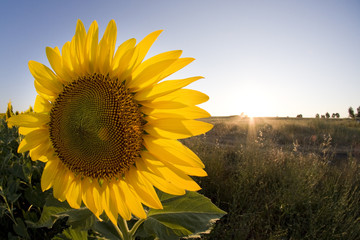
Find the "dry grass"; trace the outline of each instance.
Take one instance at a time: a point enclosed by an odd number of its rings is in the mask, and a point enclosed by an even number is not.
[[[232,117],[230,118],[215,118],[207,120],[215,124],[214,129],[206,135],[184,140],[184,143],[197,153],[205,163],[209,177],[197,179],[202,187],[202,193],[211,198],[213,202],[229,213],[221,220],[209,236],[203,236],[207,239],[360,239],[360,156],[357,151],[360,141],[360,126],[349,120],[256,118],[252,121]]]

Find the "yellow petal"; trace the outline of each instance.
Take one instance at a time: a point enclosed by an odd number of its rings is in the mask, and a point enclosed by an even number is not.
[[[61,56],[61,54],[59,48],[57,46],[52,49],[57,53],[57,54]]]
[[[168,66],[163,66],[163,67],[162,71],[150,78],[142,79],[144,80],[134,83],[134,85],[135,85],[132,90],[136,92],[148,87],[150,87],[159,82],[168,76],[177,71],[188,64],[195,59],[191,58],[182,58],[180,59],[176,59],[172,62],[168,62],[171,64]],[[149,71],[151,67],[152,66],[149,66]],[[142,66],[140,65],[139,69]]]
[[[26,135],[31,132],[40,128],[31,128],[23,127],[19,127],[18,132],[20,133],[18,134],[25,135]]]
[[[66,200],[66,194],[68,189],[71,171],[67,170],[65,166],[61,166],[59,170],[56,177],[55,176],[53,190],[53,194],[55,198],[62,202]]]
[[[98,71],[103,74],[107,74],[109,72],[112,58],[113,58],[116,40],[117,31],[116,24],[114,20],[111,20],[108,25],[102,38],[98,46],[97,60]]]
[[[39,95],[37,95],[35,101],[34,107],[34,111],[38,113],[46,113],[51,111],[52,105],[48,100],[43,97]]]
[[[112,204],[115,204],[119,214],[121,215],[123,219],[128,220],[132,219],[131,218],[131,213],[128,207],[125,203],[125,197],[123,191],[120,190],[118,185],[119,183],[115,181],[109,184],[110,193],[111,195],[111,199],[113,199],[114,203]]]
[[[62,69],[61,77],[59,77],[60,81],[65,85],[71,82],[79,76],[85,74],[85,72],[82,67],[79,66],[79,62],[77,56],[76,50],[75,37],[71,42],[67,42],[63,45],[62,52]]]
[[[114,78],[118,78],[121,82],[127,78],[127,77],[131,72],[129,68],[129,64],[132,57],[134,53],[135,48],[130,48],[123,54],[119,60],[119,62],[115,64],[111,73],[111,77]]]
[[[149,87],[142,90],[136,93],[134,97],[137,101],[148,101],[157,98],[175,91],[184,87],[195,81],[200,80],[198,79],[204,78],[199,76],[197,77],[193,77],[184,79],[176,80],[171,80],[162,82],[154,86]]]
[[[62,71],[61,73],[57,73],[58,75],[61,74],[66,78],[68,82],[71,82],[73,79],[68,78],[67,73],[71,71],[71,74],[74,78],[75,79],[80,76],[83,76],[85,73],[84,69],[80,66],[80,63],[77,54],[77,48],[75,36],[74,36],[70,42],[66,44],[68,48],[67,51],[68,57],[65,61],[64,57],[62,57]],[[67,70],[66,66],[69,65],[65,62],[71,62],[71,64],[72,68],[69,68],[69,71],[65,71]]]
[[[154,64],[158,62],[164,61],[166,60],[177,59],[181,56],[182,52],[181,50],[174,50],[172,51],[165,52],[154,56],[141,63],[137,69],[133,71],[133,75],[132,73],[133,78],[135,78],[145,69]]]
[[[142,62],[150,48],[162,31],[163,30],[159,30],[154,32],[153,32],[146,36],[136,47],[136,51],[132,60],[133,64],[132,62],[130,65],[134,65],[134,69],[136,69],[138,65]]]
[[[148,123],[144,126],[144,130],[151,135],[155,137],[174,139],[181,139],[202,134],[212,129],[213,125],[208,123],[194,120],[169,119],[158,119],[154,120],[149,118]]]
[[[20,126],[33,128],[40,127],[43,125],[47,124],[50,120],[49,115],[38,113],[29,113],[25,114],[15,115],[10,118],[7,120],[8,124],[10,127],[15,126]]]
[[[49,90],[57,94],[58,94],[62,91],[63,87],[62,83],[61,83],[51,69],[50,69],[44,65],[35,61],[29,61],[29,68],[31,73],[34,77],[39,83],[40,84]]]
[[[74,37],[75,47],[76,54],[78,61],[79,65],[82,66],[84,65],[84,49],[85,45],[86,31],[84,26],[81,20],[78,20]]]
[[[164,165],[168,166],[168,165],[172,167],[171,169],[176,169],[182,172],[187,175],[194,176],[204,177],[208,175],[207,174],[205,170],[201,168],[190,167],[181,165],[173,164],[169,164],[167,163]]]
[[[49,138],[48,141],[47,141],[42,144],[41,144],[35,148],[31,149],[30,152],[30,156],[33,161],[35,161],[41,159],[42,159],[43,156],[47,156],[51,151],[49,149],[51,148],[51,144]]]
[[[156,174],[149,169],[144,162],[143,159],[138,159],[136,162],[136,168],[137,166],[139,172],[153,185],[160,190],[167,193],[175,195],[181,195],[185,194],[185,192],[184,188],[179,188],[173,184],[172,185],[171,180],[165,179]]]
[[[136,39],[132,38],[131,38],[121,44],[116,51],[115,55],[112,62],[112,70],[114,71],[118,68],[122,66],[119,64],[121,60],[128,51],[134,49],[136,43]],[[128,61],[130,61],[129,59]]]
[[[145,82],[138,87],[142,89],[160,81],[172,74],[178,71],[187,65],[191,63],[194,59],[195,58],[182,58],[178,59],[161,73],[161,75],[155,79],[154,80]]]
[[[192,152],[192,151],[176,140],[162,139],[155,138],[147,135],[143,136],[144,145],[149,152],[161,161],[167,161],[171,163],[176,164],[193,167],[197,167],[204,168],[204,165],[198,157],[197,155]]]
[[[38,94],[41,95],[41,96],[49,101],[54,101],[57,96],[57,94],[51,91],[43,86],[36,80],[34,80],[34,86]]]
[[[197,191],[201,189],[199,185],[195,182],[188,176],[181,171],[175,168],[170,164],[166,162],[166,165],[164,162],[160,162],[160,161],[150,154],[146,152],[145,151],[142,155],[144,164],[153,172],[158,176],[164,179],[166,179],[177,187],[191,191]]]
[[[144,84],[149,85],[154,82],[152,79],[157,79],[157,75],[158,77],[164,70],[165,69],[171,65],[177,59],[169,59],[158,62],[157,62],[149,66],[142,71],[134,78],[128,83],[127,87],[131,89],[133,90],[131,91],[137,91],[140,89],[139,86]]]
[[[132,165],[125,175],[125,178],[128,183],[129,184],[133,187],[137,194],[141,199],[142,202],[148,206],[155,209],[162,209],[162,205],[152,185],[138,173],[137,169],[133,166]]]
[[[190,106],[185,104],[185,103],[169,101],[155,102],[150,102],[145,101],[141,102],[141,104],[146,107],[156,109],[167,109],[165,110],[172,109],[177,109],[189,107]]]
[[[63,71],[66,72],[67,75],[72,76],[74,71],[73,60],[72,61],[73,57],[71,51],[71,43],[69,42],[67,42],[63,45],[62,50],[62,59]],[[67,84],[67,80],[68,81],[71,79],[64,79],[60,78],[60,80],[63,84]]]
[[[92,196],[93,196],[95,206],[97,210],[97,214],[95,215],[101,215],[104,209],[102,203],[102,197],[103,191],[100,187],[98,182],[96,180],[91,183],[92,192]]]
[[[46,54],[49,62],[52,68],[59,77],[63,79],[66,79],[63,69],[62,58],[59,52],[54,48],[46,47]]]
[[[57,176],[58,168],[60,160],[50,160],[52,161],[48,161],[45,166],[41,177],[41,185],[42,191],[45,191],[53,186],[55,177]]]
[[[40,84],[37,80],[34,80],[34,85],[36,90],[38,94],[42,96],[46,99],[50,101],[52,101],[57,97],[57,93],[52,91],[49,89]]]
[[[173,108],[182,108],[184,107],[197,105],[207,101],[209,98],[207,95],[198,91],[189,89],[180,89],[171,93],[155,99],[151,101],[142,101],[141,104],[147,107],[152,108],[158,108],[162,109]]]
[[[50,161],[48,160],[50,159],[54,159],[52,158],[56,157],[56,155],[54,149],[51,144],[49,141],[49,143],[50,145],[46,152],[43,154],[45,155],[39,156],[37,160],[44,162]],[[34,148],[33,150],[35,150]]]
[[[66,193],[66,197],[67,201],[72,208],[79,209],[81,205],[82,194],[81,193],[81,188],[80,179],[74,177],[74,174],[71,173],[69,177],[69,185],[68,190]]]
[[[85,52],[85,64],[88,68],[87,71],[89,74],[93,74],[95,70],[96,58],[97,54],[98,40],[98,25],[96,21],[93,21],[88,31],[88,33],[86,37]]]
[[[103,199],[104,204],[104,209],[111,222],[115,225],[117,224],[118,215],[118,211],[116,201],[115,195],[113,194],[111,194],[110,189],[108,184],[106,184],[102,187],[104,188]]]
[[[129,208],[132,213],[139,218],[145,219],[147,216],[142,205],[141,204],[140,199],[135,192],[135,190],[133,190],[132,186],[129,186],[125,181],[121,180],[119,180],[119,191],[120,189],[123,193],[123,194],[125,197],[126,204]]]
[[[87,208],[92,212],[93,212],[96,217],[99,218],[99,213],[97,208],[94,202],[94,200],[92,192],[92,183],[86,178],[81,181],[81,187],[82,195],[82,199]]]
[[[206,118],[210,117],[210,114],[206,111],[196,106],[191,106],[189,107],[173,109],[154,109],[146,107],[141,107],[142,112],[150,117],[157,118],[166,118],[187,119],[195,119]]]

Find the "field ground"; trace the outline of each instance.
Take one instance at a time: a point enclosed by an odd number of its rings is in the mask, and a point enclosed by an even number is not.
[[[235,117],[215,117],[205,120],[214,124],[214,129],[204,135],[182,140],[185,144],[198,154],[205,164],[209,177],[196,179],[202,187],[201,192],[228,213],[225,217],[218,221],[211,234],[202,238],[207,239],[360,239],[360,124],[351,119],[262,118],[245,119]]]
[[[298,145],[297,150],[304,152],[313,152],[319,150],[319,146],[325,139],[330,137],[331,143],[331,150],[336,160],[345,159],[349,156],[360,157],[360,123],[356,122],[352,119],[325,119],[303,118],[282,118],[278,117],[270,118],[241,118],[234,116],[232,117],[215,117],[205,120],[215,125],[214,129],[206,135],[211,139],[207,140],[209,144],[218,144],[222,147],[235,147],[241,145],[246,145],[247,142],[255,140],[255,138],[270,140],[280,148],[290,150],[294,148],[294,145]]]

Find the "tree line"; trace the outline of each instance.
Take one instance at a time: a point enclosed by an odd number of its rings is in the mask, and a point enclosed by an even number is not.
[[[348,110],[349,116],[349,117],[355,119],[360,118],[360,105],[357,109],[357,113],[355,115],[354,109],[351,107],[350,106]]]
[[[338,113],[332,113],[331,117],[334,118],[340,118],[340,114]],[[325,115],[321,115],[321,118],[330,118],[330,113],[328,112],[326,112]],[[320,115],[317,113],[315,116],[315,118],[320,118]]]
[[[357,113],[355,113],[354,109],[351,107],[348,108],[348,116],[353,119],[360,119],[360,106],[356,109],[357,111]],[[315,116],[315,118],[325,118],[329,119],[330,117],[331,116],[331,118],[340,118],[340,114],[338,113],[332,113],[332,115],[328,112],[327,111],[324,115],[320,115],[318,112]],[[295,117],[300,118],[304,117],[303,116],[302,114],[299,114]]]

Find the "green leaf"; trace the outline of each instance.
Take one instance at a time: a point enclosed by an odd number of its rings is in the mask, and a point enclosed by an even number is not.
[[[150,209],[148,213],[148,217],[142,225],[142,230],[151,235],[156,236],[160,239],[175,239],[193,234],[204,232],[210,229],[212,223],[227,213],[218,208],[207,198],[196,192],[188,192],[182,196],[174,196],[159,192],[159,197],[162,202],[164,208],[159,210],[155,209]]]
[[[96,218],[92,212],[87,208],[86,207],[82,207],[79,209],[72,209],[64,213],[64,215],[68,216],[67,224],[72,226],[75,229],[80,229],[87,230],[91,228],[95,222]]]
[[[62,232],[62,233],[58,235],[51,239],[54,240],[86,240],[88,239],[88,235],[87,231],[81,231],[76,229],[68,228]]]
[[[41,189],[33,187],[30,187],[25,190],[25,194],[24,195],[26,199],[31,205],[41,208],[43,207],[46,201],[46,195],[47,197],[49,193],[47,192],[42,192]]]
[[[85,207],[81,207],[80,209],[73,209],[69,206],[67,202],[61,202],[54,198],[51,194],[47,199],[45,204],[39,221],[33,226],[38,228],[43,227],[51,228],[56,221],[61,218],[68,217],[67,221],[66,223],[74,229],[80,229],[87,230],[91,228],[95,221],[95,217],[89,209]]]
[[[17,234],[25,239],[30,239],[30,237],[27,231],[27,226],[26,228],[25,224],[21,218],[16,218],[16,220],[17,224],[13,224],[13,228],[16,234]]]
[[[55,221],[61,217],[66,217],[63,215],[61,215],[72,208],[65,202],[61,202],[55,199],[50,195],[49,195],[44,206],[41,216],[38,222],[36,223],[34,227],[41,228],[39,227],[44,227],[51,228],[55,222]]]
[[[119,240],[120,237],[119,236],[117,232],[114,228],[114,227],[110,221],[106,222],[104,222],[96,221],[92,228],[92,230],[93,230],[99,233],[104,237],[109,240]]]

